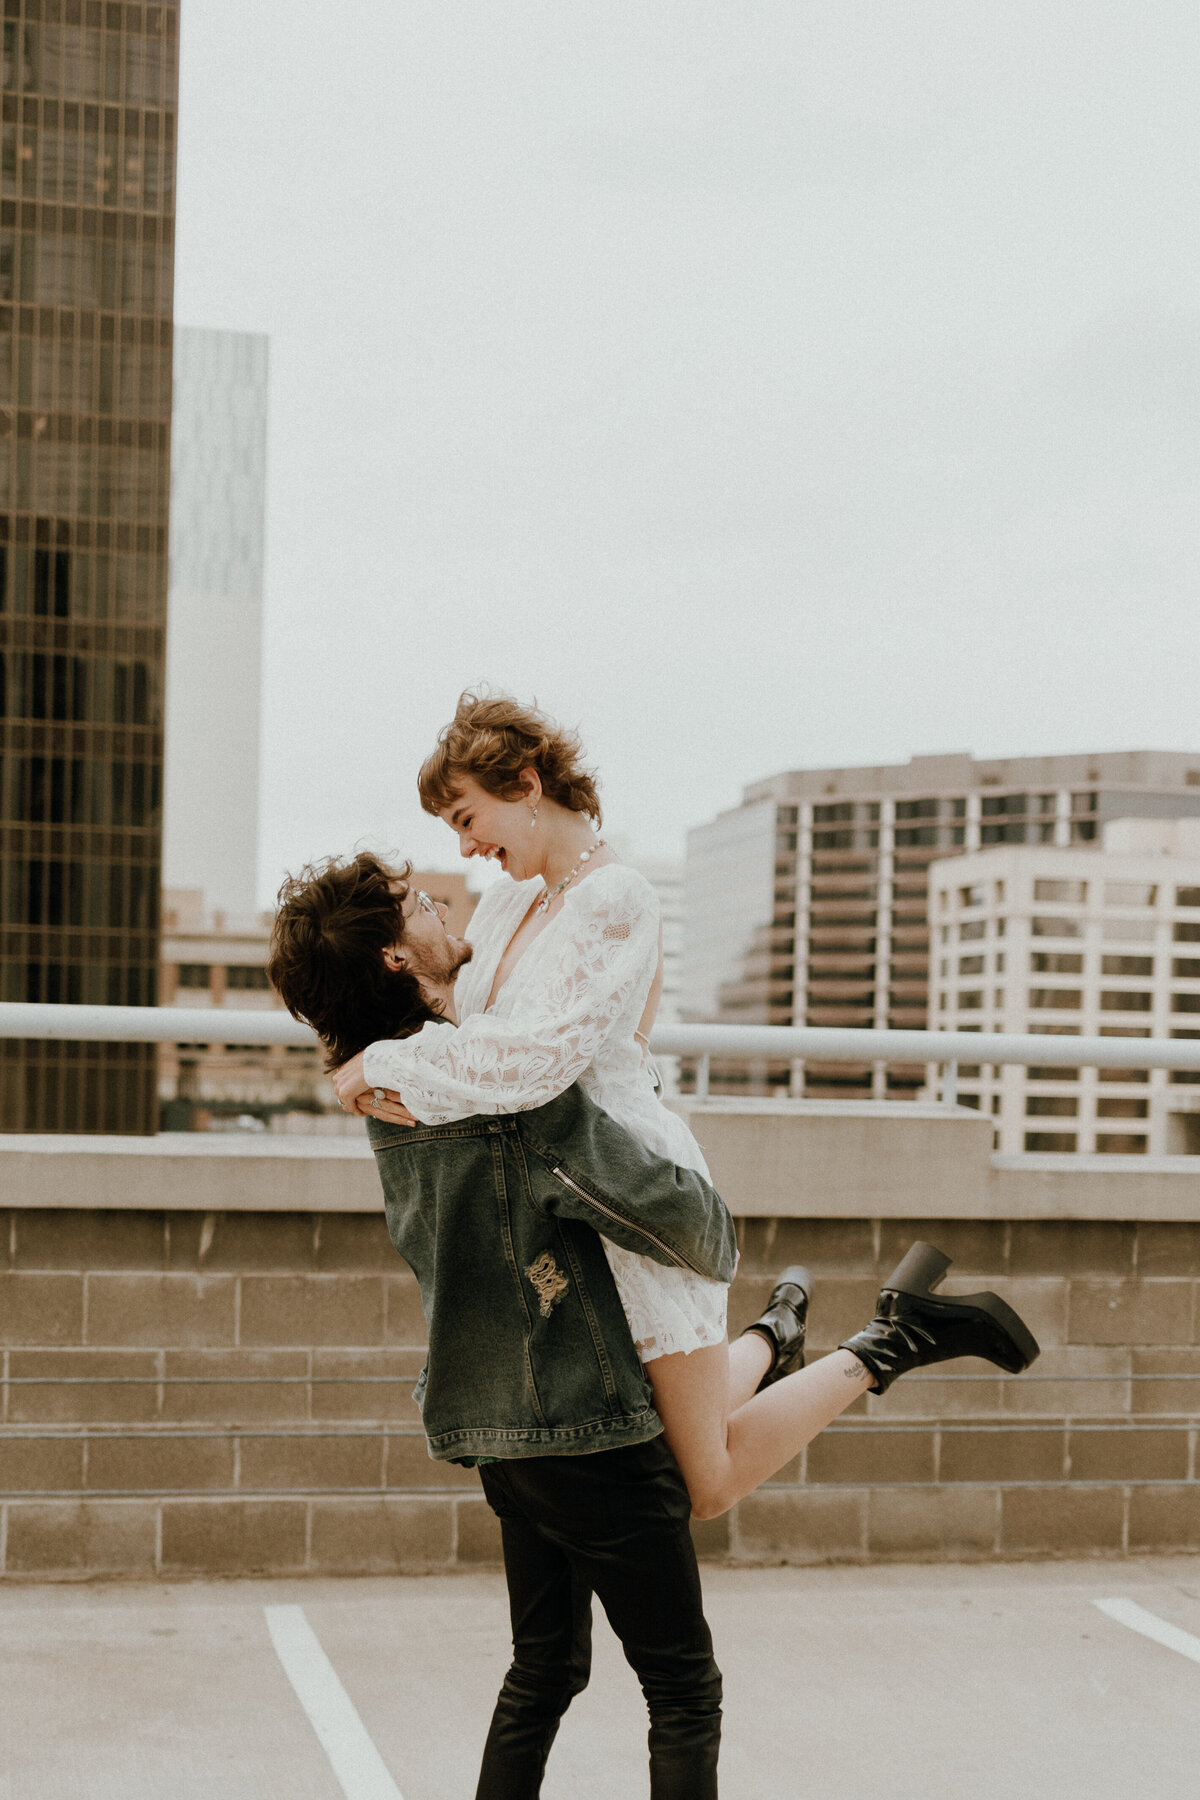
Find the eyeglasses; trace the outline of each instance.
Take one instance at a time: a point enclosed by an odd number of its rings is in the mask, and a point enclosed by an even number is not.
[[[414,895],[417,908],[440,919],[439,904],[435,901],[425,892],[421,890],[415,890]]]

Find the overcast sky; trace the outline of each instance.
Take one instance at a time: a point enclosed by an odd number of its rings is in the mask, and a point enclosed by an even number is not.
[[[580,729],[601,772],[609,822],[645,854],[681,852],[686,829],[739,800],[742,784],[785,767],[890,760],[957,747],[995,755],[1141,746],[1198,748],[1200,484],[1200,12],[1192,0],[708,2],[704,0],[321,0],[184,0],[176,315],[180,323],[268,332],[272,342],[261,887],[266,901],[285,866],[365,840],[451,867],[457,850],[447,828],[419,814],[412,776],[463,686],[481,678],[537,699]]]

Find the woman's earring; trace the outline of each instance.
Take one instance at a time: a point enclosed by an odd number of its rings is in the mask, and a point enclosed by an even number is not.
[[[536,828],[538,810],[538,806],[536,803],[532,809],[531,818],[531,827]]]

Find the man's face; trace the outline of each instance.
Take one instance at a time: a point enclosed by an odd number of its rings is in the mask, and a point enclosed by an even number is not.
[[[402,939],[395,948],[398,959],[420,981],[436,987],[450,987],[458,971],[473,957],[473,946],[466,940],[448,934],[444,924],[446,909],[444,903],[434,902],[418,890],[407,889],[401,908],[405,923]],[[405,885],[397,879],[392,885],[394,893],[403,891]]]

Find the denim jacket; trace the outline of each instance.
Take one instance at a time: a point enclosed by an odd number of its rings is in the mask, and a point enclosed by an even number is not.
[[[684,1266],[715,1280],[731,1281],[736,1261],[734,1223],[708,1181],[647,1151],[575,1085],[541,1108],[502,1117],[475,1117],[443,1126],[398,1127],[368,1120],[392,1241],[418,1278],[428,1333],[428,1357],[416,1390],[432,1458],[463,1461],[591,1452],[650,1439],[662,1430],[598,1234],[666,1265]]]

